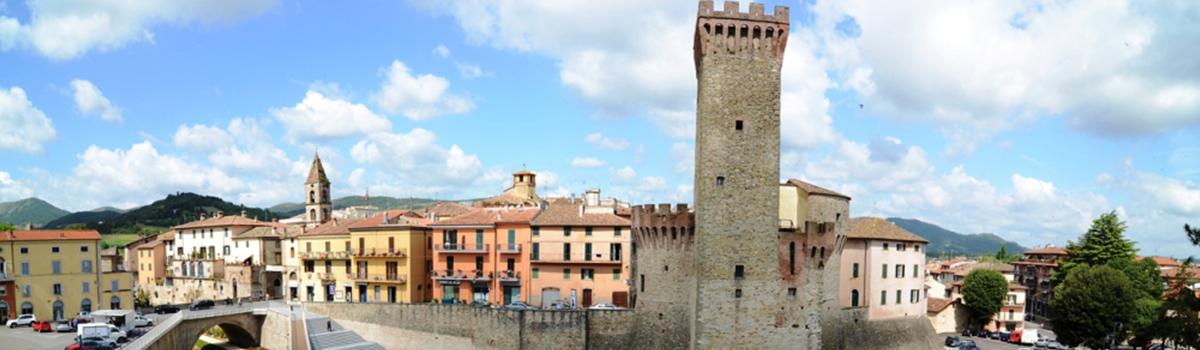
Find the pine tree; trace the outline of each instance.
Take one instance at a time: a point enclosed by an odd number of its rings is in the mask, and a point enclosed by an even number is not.
[[[1078,241],[1069,242],[1066,249],[1070,255],[1069,261],[1076,264],[1085,264],[1093,266],[1103,265],[1115,260],[1132,260],[1135,255],[1134,243],[1123,235],[1127,227],[1124,222],[1120,220],[1115,212],[1111,212],[1102,215],[1094,221],[1088,231],[1082,235]]]

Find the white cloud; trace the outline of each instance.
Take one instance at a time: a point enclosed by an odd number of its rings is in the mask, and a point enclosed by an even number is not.
[[[119,207],[142,205],[163,194],[184,191],[193,191],[205,194],[223,195],[252,190],[244,181],[230,176],[219,169],[199,165],[171,155],[161,154],[148,141],[132,145],[129,149],[105,149],[92,145],[78,156],[79,162],[68,179],[67,187],[72,196],[95,205],[113,205]]]
[[[118,122],[122,121],[122,114],[119,108],[110,102],[94,84],[89,81],[80,79],[74,79],[71,83],[75,103],[77,108],[81,113],[100,116],[103,120],[113,122]]]
[[[174,135],[173,142],[175,146],[187,149],[207,152],[216,150],[233,144],[233,138],[223,129],[219,127],[215,127],[199,124],[189,126],[185,124],[180,126]]]
[[[416,128],[407,133],[395,133],[387,132],[375,133],[354,145],[350,152],[353,159],[360,164],[370,165],[385,173],[387,181],[381,181],[371,187],[389,188],[394,191],[429,193],[463,193],[471,190],[464,187],[484,181],[488,178],[482,173],[482,164],[477,155],[467,153],[457,145],[445,147],[438,144],[434,133],[420,128]]]
[[[602,160],[592,157],[575,157],[570,163],[572,168],[595,168],[604,166],[607,163]]]
[[[629,183],[635,180],[637,176],[637,172],[630,166],[626,166],[621,168],[617,169],[611,171],[611,176],[615,182],[622,183]]]
[[[0,171],[0,201],[8,201],[26,198],[33,196],[33,191],[21,182],[13,179],[9,173],[4,171]]]
[[[629,143],[627,140],[618,138],[610,138],[599,132],[595,132],[587,135],[584,141],[601,149],[607,150],[620,151],[624,150],[629,147]]]
[[[1019,174],[1012,174],[1012,180],[1016,199],[1024,201],[1033,201],[1037,202],[1053,200],[1056,196],[1055,186],[1050,182],[1022,176]]]
[[[162,24],[186,25],[192,23],[215,24],[232,22],[259,15],[276,4],[277,0],[223,1],[182,1],[172,0],[108,1],[102,2],[78,0],[62,1],[28,1],[30,22],[20,23],[14,18],[0,15],[0,49],[10,49],[19,45],[27,45],[46,57],[59,60],[72,59],[93,50],[105,51],[117,49],[133,42],[153,42],[154,35],[150,28]]]
[[[443,45],[439,44],[433,49],[433,53],[438,56],[442,58],[448,58],[451,54],[452,53],[450,49]]]
[[[695,146],[684,142],[677,142],[672,144],[669,154],[670,156],[675,162],[673,169],[676,173],[681,175],[690,176],[694,174],[695,152]]]
[[[483,77],[488,77],[492,75],[491,73],[484,70],[477,64],[462,62],[456,62],[455,65],[459,72],[460,76],[466,79],[473,79]]]
[[[294,138],[329,139],[379,132],[391,131],[391,122],[386,118],[376,114],[362,104],[357,104],[344,100],[327,97],[319,92],[309,90],[302,101],[293,107],[285,107],[271,108],[269,112],[286,127],[288,136]]]
[[[24,90],[19,87],[14,86],[6,90],[0,87],[0,149],[12,149],[30,153],[41,152],[43,144],[55,138],[56,132],[51,120],[40,110],[29,101]]]
[[[474,103],[465,97],[448,92],[450,84],[445,78],[430,74],[412,75],[408,67],[402,61],[396,60],[386,70],[386,79],[381,88],[372,98],[381,110],[390,114],[401,114],[410,119],[418,121],[446,114],[459,114],[468,112],[473,109]]]

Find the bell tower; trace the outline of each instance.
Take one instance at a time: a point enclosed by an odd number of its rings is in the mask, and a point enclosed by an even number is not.
[[[695,190],[695,285],[692,291],[691,349],[754,349],[779,347],[793,330],[779,326],[780,320],[791,318],[780,306],[786,302],[786,290],[780,285],[779,250],[780,110],[781,68],[789,29],[789,9],[778,5],[771,14],[766,14],[761,3],[750,3],[748,13],[740,12],[738,2],[725,0],[723,10],[715,10],[712,1],[700,1],[694,35],[694,58],[698,84],[696,115]]]
[[[327,177],[318,154],[314,153],[314,159],[305,183],[306,196],[305,203],[305,221],[307,226],[311,227],[319,225],[329,220],[331,216],[332,202],[330,196],[330,182]]]

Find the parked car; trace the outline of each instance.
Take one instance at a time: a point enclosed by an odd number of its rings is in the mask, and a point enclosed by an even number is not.
[[[86,324],[81,324],[77,326],[77,338],[101,337],[105,338],[114,343],[119,343],[127,340],[126,333],[114,325],[103,323],[90,323]]]
[[[948,336],[945,338],[944,345],[947,347],[956,347],[961,340],[961,338],[957,336]]]
[[[101,337],[85,337],[77,340],[75,344],[68,345],[64,350],[112,350],[116,348],[116,344],[109,340]]]
[[[196,310],[209,309],[215,306],[215,303],[211,300],[198,300],[189,305],[189,310]]]
[[[41,320],[37,320],[39,321],[35,321],[31,324],[33,331],[38,332],[53,332],[54,330],[53,324],[49,321]]]
[[[74,328],[70,322],[65,320],[61,320],[54,323],[54,330],[57,332],[74,332]]]
[[[549,309],[559,311],[569,310],[572,309],[570,305],[560,302],[555,302],[550,305]]]
[[[480,301],[476,300],[471,302],[470,306],[480,308],[486,308],[490,306],[490,304],[484,301]]]
[[[623,309],[612,304],[611,304],[599,303],[601,304],[596,304],[589,307],[589,309],[594,310],[618,310]]]
[[[1051,339],[1047,341],[1046,348],[1051,349],[1068,349],[1068,347],[1058,342],[1054,339]]]
[[[504,306],[506,307],[503,308],[510,310],[536,310],[536,308],[522,302],[514,302]]]
[[[154,312],[158,314],[162,314],[175,313],[180,311],[179,307],[173,305],[166,304],[162,305],[155,306]]]
[[[1148,350],[1174,350],[1174,349],[1164,344],[1155,344],[1148,347]]]
[[[133,317],[132,321],[135,327],[140,327],[153,326],[153,321],[143,315],[138,314]]]
[[[35,320],[36,322],[36,317],[32,314],[22,314],[15,319],[9,320],[5,325],[10,328],[14,328],[20,326],[30,326]]]
[[[973,340],[962,340],[962,341],[958,343],[957,350],[982,350],[976,344]]]

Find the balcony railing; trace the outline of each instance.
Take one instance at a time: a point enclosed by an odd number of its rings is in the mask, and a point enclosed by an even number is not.
[[[471,245],[460,243],[444,243],[440,245],[434,245],[434,249],[436,252],[451,253],[487,253],[489,250],[489,245],[485,244],[481,245]]]
[[[353,256],[353,252],[349,251],[334,251],[330,252],[301,252],[299,257],[303,260],[349,260]]]
[[[609,257],[597,257],[594,255],[589,256],[584,254],[573,254],[566,256],[561,253],[543,253],[535,257],[531,257],[531,261],[535,263],[560,264],[590,264],[613,265],[619,265],[624,262],[619,259],[613,259]]]
[[[354,274],[354,280],[361,282],[395,283],[400,284],[406,283],[406,276],[398,274],[361,274]]]
[[[438,280],[448,280],[471,281],[481,282],[485,281],[489,281],[493,278],[493,274],[490,272],[479,270],[460,270],[434,270],[434,274],[433,279]]]
[[[496,246],[497,252],[501,254],[519,254],[521,251],[521,244],[500,244]]]
[[[359,258],[400,258],[407,257],[407,249],[382,249],[370,248],[372,249],[356,250],[354,252],[354,257]]]
[[[498,273],[498,280],[503,283],[518,282],[520,281],[520,272],[511,270],[505,270]]]

